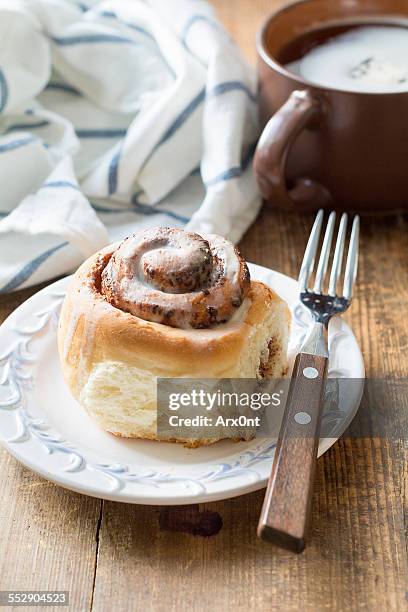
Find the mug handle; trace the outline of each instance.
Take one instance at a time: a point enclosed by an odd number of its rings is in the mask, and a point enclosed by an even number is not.
[[[322,108],[320,103],[309,90],[295,90],[290,96],[286,102],[271,118],[264,129],[257,146],[254,159],[254,170],[262,197],[266,200],[273,202],[280,206],[296,210],[310,211],[332,205],[332,198],[327,189],[319,183],[311,179],[303,178],[297,180],[293,189],[288,190],[286,183],[286,161],[290,148],[302,130],[316,123],[322,113]]]

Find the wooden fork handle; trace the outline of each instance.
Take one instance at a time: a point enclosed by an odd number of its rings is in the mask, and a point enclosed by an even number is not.
[[[326,377],[327,361],[326,357],[300,353],[296,358],[287,401],[274,458],[272,470],[268,484],[258,526],[258,536],[295,552],[303,552],[311,513],[312,496],[319,438],[324,386]]]

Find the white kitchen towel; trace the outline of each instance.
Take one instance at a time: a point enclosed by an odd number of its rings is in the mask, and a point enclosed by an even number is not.
[[[74,270],[84,259],[103,246],[149,225],[172,225],[197,231],[223,234],[236,243],[259,212],[260,201],[250,164],[258,134],[254,74],[205,1],[191,0],[0,0],[0,293],[28,286]]]

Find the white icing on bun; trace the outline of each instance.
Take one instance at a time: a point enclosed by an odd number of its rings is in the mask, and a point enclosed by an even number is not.
[[[124,240],[113,254],[103,271],[101,290],[106,299],[117,308],[146,320],[183,329],[194,328],[206,328],[229,321],[241,305],[248,292],[250,281],[247,265],[236,248],[222,237],[214,235],[204,237],[179,229],[158,227],[145,230]]]

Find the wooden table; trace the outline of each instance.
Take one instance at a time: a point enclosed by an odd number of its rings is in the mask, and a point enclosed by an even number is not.
[[[408,460],[405,432],[391,439],[369,439],[343,438],[319,460],[310,543],[304,554],[297,556],[256,540],[255,531],[264,491],[190,509],[186,520],[195,521],[202,511],[218,512],[224,524],[219,534],[207,538],[166,530],[166,509],[121,504],[85,497],[59,488],[26,470],[4,451],[0,451],[0,589],[49,589],[70,590],[72,611],[188,610],[313,610],[402,610],[408,608],[407,533]],[[359,284],[354,305],[347,317],[354,329],[363,351],[368,377],[408,376],[408,214],[363,221]],[[240,244],[247,259],[293,276],[297,273],[312,218],[286,215],[266,209]],[[277,2],[273,0],[214,0],[220,15],[251,61],[254,57],[254,36],[259,21]],[[3,297],[0,303],[1,320],[39,287]],[[406,398],[401,398],[401,410],[407,410]]]

